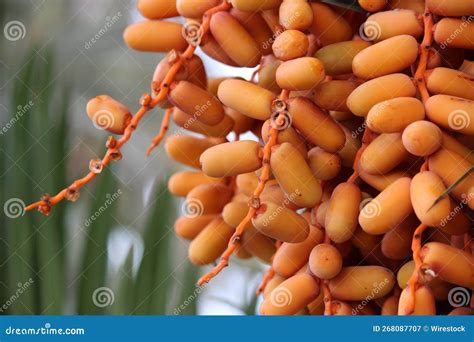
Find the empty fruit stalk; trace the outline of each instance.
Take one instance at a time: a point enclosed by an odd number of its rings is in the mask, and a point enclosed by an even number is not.
[[[76,180],[68,187],[53,196],[46,194],[42,196],[40,201],[28,205],[25,209],[27,211],[37,208],[42,214],[49,215],[51,208],[63,200],[66,199],[74,201],[78,198],[78,193],[79,189],[90,182],[99,174],[102,169],[108,165],[111,160],[119,160],[121,156],[120,148],[127,143],[143,117],[149,111],[156,107],[159,103],[165,99],[169,92],[169,88],[179,71],[193,55],[197,46],[190,43],[183,54],[178,56],[176,61],[169,70],[159,88],[158,94],[153,98],[148,94],[144,94],[140,101],[141,107],[135,114],[127,125],[121,138],[117,140],[111,136],[106,144],[107,150],[104,157],[100,160],[94,161],[94,166],[88,174],[82,178]],[[210,20],[213,14],[222,11],[226,11],[230,9],[230,4],[224,1],[222,3],[210,9],[204,13],[200,31],[203,37],[209,30]],[[165,133],[167,128],[171,112],[166,111],[161,127],[159,135],[153,139],[153,141],[147,152],[150,153],[153,148],[158,145]]]

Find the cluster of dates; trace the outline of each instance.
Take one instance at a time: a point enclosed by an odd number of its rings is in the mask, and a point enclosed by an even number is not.
[[[133,50],[168,53],[153,73],[152,93],[143,106],[154,104],[166,109],[161,139],[171,118],[185,133],[166,137],[167,156],[191,169],[173,174],[169,181],[169,192],[185,199],[185,214],[175,222],[176,234],[189,241],[189,259],[197,265],[219,264],[200,280],[207,282],[228,264],[231,253],[240,258],[255,257],[271,266],[261,286],[265,298],[259,311],[268,315],[318,314],[339,315],[362,314],[471,314],[468,289],[474,289],[474,261],[471,236],[474,227],[469,216],[474,208],[474,177],[471,173],[474,162],[474,61],[474,2],[470,0],[359,1],[363,14],[318,1],[294,0],[138,0],[138,7],[146,20],[129,26],[123,36]],[[87,112],[97,125],[119,134],[136,129],[130,112],[111,97],[100,96],[90,101]],[[250,81],[239,78],[208,78],[201,58],[193,52],[197,49],[226,66],[259,67]],[[255,135],[251,140],[238,140],[243,133]],[[466,298],[459,306],[459,290]],[[184,21],[166,19],[182,16]]]

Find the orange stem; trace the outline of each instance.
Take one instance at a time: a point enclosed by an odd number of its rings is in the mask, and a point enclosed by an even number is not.
[[[173,81],[181,68],[194,53],[197,47],[190,44],[185,51],[176,62],[172,66],[160,86],[160,89],[156,97],[152,99],[147,93],[142,97],[141,106],[125,129],[124,133],[119,140],[113,140],[112,146],[109,146],[102,160],[102,167],[106,167],[113,158],[112,157],[115,153],[120,153],[120,149],[124,144],[128,142],[143,116],[150,110],[154,108],[165,99],[168,94],[170,85]],[[62,190],[51,198],[49,195],[44,195],[45,199],[39,201],[26,206],[25,211],[29,211],[36,208],[45,215],[49,215],[51,208],[66,198],[69,191],[77,191],[82,187],[93,180],[98,174],[91,171],[84,177],[76,180],[68,187]],[[202,22],[200,29],[203,36],[209,31],[209,25],[212,14],[230,9],[230,5],[227,1],[223,1],[222,3],[210,9],[204,13]],[[157,140],[161,133],[165,134],[168,123],[162,123],[160,133],[153,141]],[[167,118],[169,123],[169,114],[167,110],[164,120]]]
[[[272,265],[267,271],[264,276],[256,292],[257,295],[261,294],[265,289],[268,284],[273,278],[275,274],[275,271]],[[282,244],[282,242],[280,241],[276,241],[275,246],[276,244],[277,250],[278,250]],[[273,259],[276,253],[277,252],[272,256],[271,261],[273,264]]]
[[[158,135],[154,137],[151,144],[147,150],[146,153],[147,157],[151,153],[154,148],[160,144],[166,133],[168,129],[169,125],[170,118],[173,110],[173,108],[168,108],[165,112],[161,125],[160,130]]]
[[[257,186],[253,193],[253,197],[251,200],[255,205],[249,207],[249,211],[245,217],[236,228],[236,229],[230,240],[226,249],[222,255],[218,264],[211,270],[198,280],[198,285],[202,285],[208,282],[222,271],[226,267],[228,266],[230,256],[235,252],[235,245],[241,238],[246,226],[255,215],[260,205],[259,197],[264,189],[266,183],[270,177],[270,160],[272,147],[276,146],[279,130],[271,125],[269,133],[269,138],[263,148],[263,155],[262,157],[263,165]],[[280,97],[281,100],[286,100],[289,94],[289,90],[282,90]],[[285,112],[281,111],[276,119],[276,122],[280,122],[284,121]]]
[[[324,296],[324,315],[329,316],[327,315],[331,316],[332,314],[332,298],[327,281],[325,279],[322,283],[323,292]]]
[[[414,311],[415,303],[415,295],[416,289],[418,282],[420,270],[422,265],[422,261],[420,255],[422,244],[422,233],[426,230],[427,226],[421,223],[416,229],[413,235],[412,243],[413,259],[415,263],[415,268],[408,282],[408,288],[410,292],[409,299],[405,308],[405,314],[410,314]]]
[[[433,37],[433,19],[431,13],[428,12],[427,6],[423,15],[424,27],[424,36],[420,46],[420,54],[418,66],[416,71],[414,75],[414,80],[422,98],[423,102],[426,102],[430,96],[426,86],[425,77],[424,77],[428,62],[429,58],[429,55]]]

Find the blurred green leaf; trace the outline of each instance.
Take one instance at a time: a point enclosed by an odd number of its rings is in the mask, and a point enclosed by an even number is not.
[[[83,221],[87,228],[87,240],[85,249],[82,258],[82,265],[81,269],[77,313],[82,314],[93,315],[106,314],[107,307],[103,307],[95,305],[94,300],[94,291],[102,287],[107,287],[106,279],[107,265],[107,241],[109,233],[115,224],[114,215],[117,209],[117,203],[113,203],[109,204],[112,198],[110,194],[119,190],[115,179],[110,168],[105,168],[95,182],[97,182],[95,194],[95,198],[88,212],[89,218]],[[92,216],[96,218],[91,220]]]
[[[158,315],[166,313],[167,305],[167,298],[171,292],[173,283],[170,247],[170,242],[173,235],[172,222],[175,210],[173,200],[167,189],[166,184],[160,184],[156,192],[156,197],[148,207],[149,216],[144,233],[144,241],[145,245],[143,258],[138,272],[135,287],[135,305],[134,314],[143,315],[151,314]]]
[[[11,108],[10,115],[7,119],[17,119],[12,127],[6,132],[1,145],[2,158],[4,162],[5,171],[2,175],[4,186],[3,204],[5,209],[6,201],[27,202],[32,201],[30,176],[33,165],[23,156],[28,147],[28,134],[25,128],[30,112],[17,115],[25,105],[34,97],[27,85],[34,79],[34,56],[32,52],[26,59],[25,66],[18,80],[14,82],[12,96],[9,108]],[[2,269],[6,268],[8,273],[7,287],[5,291],[5,297],[10,299],[7,303],[9,314],[33,314],[38,313],[38,279],[36,275],[37,263],[35,255],[35,231],[33,227],[31,215],[25,215],[15,218],[5,217],[5,242],[8,253],[7,262],[2,264]],[[17,294],[26,282],[34,282],[30,287],[20,295]]]
[[[117,293],[114,304],[112,308],[112,314],[117,315],[128,315],[131,311],[133,307],[133,291],[134,285],[133,264],[134,250],[132,246],[124,263],[120,269],[118,275],[119,281]]]

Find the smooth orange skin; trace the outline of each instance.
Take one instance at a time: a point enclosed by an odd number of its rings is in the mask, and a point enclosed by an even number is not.
[[[245,230],[242,236],[242,240],[241,244],[243,248],[253,256],[257,257],[263,262],[267,264],[271,263],[272,258],[276,251],[275,242],[270,238],[259,232],[253,225],[249,225]]]
[[[188,250],[188,255],[191,262],[196,265],[206,265],[213,262],[223,253],[227,246],[229,240],[234,232],[234,228],[228,225],[220,218],[216,218],[207,225],[191,243]]]
[[[283,191],[291,202],[295,204],[299,207],[308,208],[314,207],[321,200],[322,190],[320,183],[314,177],[310,168],[303,156],[298,151],[298,150],[289,143],[284,143],[273,148],[270,160],[271,169],[275,177]]]
[[[460,71],[444,67],[440,67],[430,70],[425,73],[426,85],[431,94],[442,94],[474,100],[474,77]]]
[[[295,243],[302,242],[308,237],[309,231],[309,225],[303,217],[295,212],[271,202],[264,202],[261,205],[252,221],[255,228],[261,233],[269,237],[285,242]]]
[[[325,4],[312,2],[311,6],[313,13],[313,17],[316,18],[313,22],[310,30],[317,38],[322,46],[325,46],[334,43],[350,40],[353,34],[352,30],[349,24],[341,15]],[[331,27],[330,31],[327,27]]]
[[[233,195],[232,189],[229,187],[220,183],[211,183],[199,185],[189,192],[186,198],[186,201],[191,204],[191,203],[195,202],[199,203],[202,208],[202,215],[213,214],[219,214],[227,203],[230,201]]]
[[[434,33],[434,40],[439,44],[444,47],[453,48],[474,49],[474,25],[472,21],[464,20],[456,18],[444,18],[436,23]],[[469,14],[472,15],[472,12]]]
[[[390,296],[384,301],[381,312],[381,315],[388,315],[393,316],[398,314],[399,297],[397,296]]]
[[[215,178],[209,177],[200,171],[184,171],[175,173],[171,176],[168,182],[168,190],[175,196],[181,197],[185,197],[192,189],[199,185],[209,183],[221,183],[225,181],[224,179]]]
[[[279,34],[275,39],[272,45],[272,50],[275,57],[282,61],[286,61],[305,56],[307,54],[309,47],[309,41],[307,36],[302,32],[298,30],[286,30]]]
[[[443,181],[446,187],[449,187],[462,177],[473,165],[464,158],[456,153],[443,148],[440,149],[434,154],[430,156],[428,161],[430,170],[436,173]],[[474,174],[471,173],[451,191],[451,195],[459,201],[464,201],[472,209],[474,209],[474,195],[473,191],[474,183]]]
[[[288,110],[295,128],[299,130],[301,134],[305,137],[312,143],[320,147],[329,152],[336,152],[342,149],[346,140],[344,132],[341,128],[330,116],[325,113],[311,101],[302,97],[297,97],[288,99]]]
[[[470,15],[474,12],[474,3],[467,1],[454,1],[432,0],[425,0],[428,10],[433,13],[443,16],[449,16],[458,17]]]
[[[458,97],[447,95],[433,95],[425,102],[426,113],[427,117],[433,122],[442,127],[455,132],[465,134],[470,136],[474,135],[474,101]]]
[[[364,170],[359,170],[359,175],[362,180],[377,190],[382,191],[390,185],[400,178],[408,176],[406,172],[398,170],[394,170],[389,172],[382,175],[377,175],[368,173],[363,171]]]
[[[361,193],[358,186],[352,183],[346,183],[348,182],[337,185],[332,194],[325,216],[325,224],[326,232],[331,240],[337,243],[345,242],[351,238],[358,224],[359,208],[361,200]]]
[[[329,180],[335,178],[339,173],[341,169],[341,158],[336,154],[329,153],[318,147],[313,147],[308,153],[308,162],[313,174],[317,179],[324,180]]]
[[[323,243],[315,246],[311,251],[308,262],[309,268],[313,274],[317,277],[321,279],[331,279],[338,275],[342,268],[343,262],[342,257],[339,251],[333,246],[329,244]]]
[[[391,271],[381,266],[353,266],[349,267],[343,267],[340,273],[334,278],[329,281],[328,285],[333,298],[349,301],[354,301],[365,300],[370,294],[375,299],[383,297],[391,291],[395,283],[395,279]],[[379,288],[379,290],[375,292],[374,288]]]
[[[410,189],[411,179],[407,177],[402,177],[395,181],[381,192],[361,210],[359,217],[359,223],[363,230],[370,234],[378,235],[379,234],[384,234],[396,226],[413,212],[410,196]]]
[[[213,220],[218,217],[216,215],[205,215],[201,216],[191,218],[183,216],[178,218],[175,222],[174,226],[176,234],[181,237],[187,240],[192,240]]]
[[[199,138],[191,136],[179,135],[175,135],[167,138],[165,145],[165,149],[168,156],[172,159],[180,163],[199,169],[200,167],[199,158],[202,153],[209,148],[221,142],[217,140],[209,138]]]
[[[473,154],[471,149],[466,146],[455,138],[449,134],[445,132],[441,132],[443,136],[442,143],[443,148],[454,152],[459,155],[472,164],[474,164],[474,154]]]
[[[403,74],[398,73],[379,77],[366,82],[357,87],[349,96],[346,103],[351,112],[358,116],[366,116],[372,107],[376,104],[386,100],[398,97],[414,97],[416,93],[416,89],[413,83],[409,77]]]
[[[225,114],[224,109],[219,100],[205,89],[201,88],[190,82],[186,81],[179,81],[172,84],[168,97],[170,101],[177,107],[195,119],[209,125],[214,125],[223,120]]]
[[[86,110],[89,117],[94,123],[95,125],[115,134],[123,134],[127,126],[133,117],[127,107],[111,97],[107,95],[99,95],[88,101]]]
[[[421,14],[424,13],[425,7],[425,1],[423,0],[390,0],[390,7],[394,9],[409,9]]]
[[[310,274],[301,273],[302,274],[297,274],[287,279],[277,286],[273,290],[264,300],[260,308],[260,313],[263,315],[294,315],[304,308],[319,296],[320,289],[316,280]]]
[[[425,112],[423,104],[420,100],[410,97],[400,97],[392,99],[386,100],[375,105],[371,108],[366,118],[367,126],[373,131],[379,133],[392,133],[401,132],[410,124],[419,120],[423,120],[425,116]]]
[[[217,5],[221,2],[218,0],[175,0],[177,10],[180,16],[187,18],[192,18],[201,19],[205,11]],[[154,2],[160,2],[159,0]]]
[[[283,243],[278,249],[274,256],[272,264],[274,271],[283,277],[287,278],[293,275],[306,264],[306,263],[313,247],[324,240],[324,234],[323,230],[311,225],[309,227],[310,231],[308,237],[303,242],[297,243]]]
[[[352,70],[355,75],[363,79],[371,79],[390,74],[402,71],[414,63],[418,56],[418,43],[414,37],[407,35],[399,35],[387,39],[377,43],[363,50],[356,55],[352,62]]]
[[[283,1],[279,8],[279,13],[280,23],[284,28],[288,30],[290,29],[303,31],[307,29],[312,25],[313,21],[313,13],[312,9],[310,5],[307,1],[303,0],[283,0]]]
[[[301,136],[294,128],[290,126],[283,130],[279,131],[277,139],[277,144],[282,144],[286,142],[289,143],[299,151],[305,159],[307,155],[307,149],[306,144],[304,140]],[[261,136],[265,144],[269,139],[269,134],[271,126],[271,120],[267,120],[262,124]]]
[[[215,39],[230,58],[241,67],[253,67],[259,64],[261,54],[257,43],[252,36],[239,22],[239,21],[230,14],[226,12],[219,12],[212,15],[210,23],[210,31]]]
[[[175,107],[173,111],[173,121],[180,127],[193,132],[212,137],[224,138],[233,130],[234,124],[234,120],[230,116],[226,115],[224,117],[220,122],[214,125],[208,125],[201,122],[196,119],[192,116],[188,114],[176,107]]]
[[[416,289],[415,294],[415,304],[414,311],[410,313],[406,313],[406,308],[407,304],[411,297],[409,289],[405,288],[402,292],[400,296],[399,303],[398,315],[436,315],[436,305],[434,296],[430,289],[426,286],[421,286]]]
[[[257,44],[259,50],[262,55],[268,55],[272,53],[271,45],[270,43],[273,39],[273,33],[263,18],[260,13],[254,13],[242,11],[233,8],[230,10],[230,14],[237,19],[240,23],[249,33],[254,39]]]
[[[474,257],[472,254],[446,244],[435,242],[429,242],[423,246],[420,252],[420,256],[424,264],[425,264],[438,275],[441,279],[453,284],[470,288],[474,288]]]
[[[392,170],[401,163],[404,159],[408,157],[408,153],[403,145],[401,133],[383,133],[374,139],[361,154],[359,164],[359,168],[365,172],[373,174],[385,174]]]
[[[411,249],[411,244],[414,231],[419,224],[418,220],[413,216],[415,215],[410,215],[398,225],[384,234],[381,243],[381,250],[383,254],[388,258],[395,260],[403,260],[410,256],[412,252]]]
[[[160,19],[178,16],[179,14],[177,9],[176,0],[163,0],[159,1],[153,0],[138,0],[137,5],[139,12],[145,17],[149,19]]]
[[[373,38],[370,31],[365,32],[366,36],[373,39],[375,41],[381,41],[399,35],[409,35],[418,38],[423,34],[423,21],[418,17],[416,12],[411,10],[397,9],[399,10],[390,10],[376,13],[368,17],[365,23],[365,28],[375,28],[376,31]],[[396,25],[392,24],[396,21]]]
[[[188,61],[186,68],[181,68],[176,75],[174,79],[176,81],[184,80],[192,83],[204,89],[208,88],[207,87],[207,77],[204,65],[201,58],[197,55],[193,55]],[[153,95],[156,96],[157,94],[154,88],[162,83],[173,64],[169,62],[168,58],[166,57],[160,61],[156,67],[153,75],[151,87],[153,91]]]
[[[257,12],[263,10],[267,10],[277,8],[279,7],[282,1],[283,0],[263,0],[259,1],[249,0],[231,0],[232,7],[236,8],[243,11],[252,12]]]
[[[387,0],[358,0],[359,5],[364,9],[369,12],[377,12],[382,10],[387,4]]]
[[[206,35],[202,40],[200,46],[201,50],[207,55],[213,59],[230,66],[236,67],[239,65],[232,60],[222,48],[216,40],[212,35]]]
[[[403,131],[402,138],[403,144],[406,150],[412,154],[418,156],[429,156],[438,150],[441,146],[443,140],[443,136],[442,132],[437,125],[425,120],[421,120],[410,123]]]
[[[352,40],[348,41],[336,42],[323,47],[316,52],[314,56],[322,62],[325,68],[326,73],[332,76],[349,74],[352,73],[352,61],[357,54],[372,45],[370,44],[372,43],[361,40]]]
[[[225,105],[232,108],[240,113],[252,118],[260,120],[266,120],[271,116],[272,112],[271,105],[276,96],[273,92],[247,81],[235,79],[227,79],[220,84],[218,91],[219,100]],[[241,100],[245,98],[245,102]]]
[[[239,112],[229,107],[225,107],[225,113],[233,120],[233,124],[232,131],[239,135],[249,131],[253,126],[255,122],[254,119],[242,114]]]
[[[229,142],[214,146],[208,149],[201,154],[200,159],[201,168],[205,174],[211,177],[219,177],[234,176],[245,173],[255,171],[262,166],[261,157],[261,148],[259,143],[251,140],[243,140],[239,141]]]
[[[280,65],[276,71],[276,81],[280,88],[291,90],[308,90],[318,85],[325,77],[324,65],[317,59],[312,57],[303,57],[284,62]]]
[[[168,52],[174,49],[179,51],[183,51],[187,48],[188,44],[182,34],[182,25],[175,22],[165,21],[157,21],[142,21],[129,25],[125,30],[123,36],[125,43],[131,48],[135,50],[149,52]]]
[[[420,221],[427,226],[435,226],[448,217],[451,209],[451,206],[449,197],[445,197],[434,206],[433,204],[446,190],[441,178],[432,171],[423,171],[413,177],[410,187],[410,194],[411,200],[415,213]]]
[[[318,85],[314,91],[314,100],[317,105],[327,110],[339,111],[348,112],[350,111],[346,104],[347,98],[356,87],[357,86],[355,82],[347,80],[334,80],[325,82]]]

